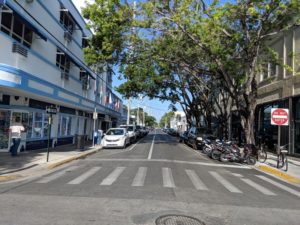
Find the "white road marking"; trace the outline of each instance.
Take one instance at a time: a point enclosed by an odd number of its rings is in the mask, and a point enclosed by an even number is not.
[[[125,162],[123,161],[132,162],[166,162],[182,164],[197,165],[201,165],[214,167],[231,168],[247,169],[251,169],[251,167],[244,165],[239,165],[225,164],[221,164],[201,162],[197,162],[185,161],[177,160],[159,159],[149,159],[151,160],[145,159],[131,159],[127,158],[109,159],[91,158],[87,158],[86,161],[109,161],[113,162],[116,161],[120,161]]]
[[[164,187],[173,188],[175,188],[176,187],[174,181],[172,174],[172,172],[170,168],[164,168],[166,167],[162,168],[163,184]]]
[[[102,181],[100,185],[112,185],[117,179],[125,169],[127,167],[118,167],[112,172]]]
[[[70,167],[65,169],[59,172],[55,173],[54,174],[41,179],[42,180],[40,180],[35,183],[48,183],[63,176],[64,174],[65,176],[65,173],[70,171],[70,172],[75,170],[76,169],[80,167],[81,166],[72,166]]]
[[[262,193],[266,195],[272,196],[276,196],[277,195],[268,189],[256,183],[249,179],[243,178],[241,178],[241,180],[248,184],[250,186],[254,188]]]
[[[79,184],[83,182],[83,181],[87,179],[93,175],[101,169],[101,167],[94,167],[92,168],[78,177],[67,183],[70,184]]]
[[[145,178],[146,178],[147,168],[145,167],[139,167],[139,169],[132,183],[132,186],[141,187],[139,186],[144,186]]]
[[[194,170],[185,170],[190,179],[194,186],[197,190],[208,190],[208,188],[206,186],[200,179],[197,175]]]
[[[156,130],[152,141],[152,142],[148,156],[148,158],[146,159],[150,160],[152,156],[154,144],[156,135]]]
[[[236,177],[243,178],[244,176],[240,174],[236,173],[231,173],[232,175]]]
[[[242,193],[242,191],[240,190],[224,178],[218,174],[219,173],[213,171],[209,171],[210,174],[220,183],[229,191],[235,193]]]
[[[300,197],[300,192],[297,191],[282,184],[268,178],[262,175],[255,175],[261,179],[270,183],[277,187],[282,189],[292,194],[298,196],[296,197]]]

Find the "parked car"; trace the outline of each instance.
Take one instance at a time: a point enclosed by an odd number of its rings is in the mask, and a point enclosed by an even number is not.
[[[174,136],[178,136],[178,134],[176,130],[172,128],[170,128],[167,132],[169,135]]]
[[[179,135],[179,142],[187,143],[188,138],[187,134],[188,136],[188,131],[185,131]]]
[[[187,138],[187,144],[192,146],[195,150],[202,148],[203,144],[203,140],[206,139],[215,139],[215,136],[214,138],[212,130],[206,128],[200,127],[191,127],[188,133]]]
[[[120,125],[120,128],[126,128],[129,136],[130,142],[131,143],[133,143],[137,140],[136,127],[135,125]]]
[[[126,128],[110,128],[106,133],[104,136],[103,141],[103,148],[126,148],[127,145],[130,144],[130,140],[129,135]]]

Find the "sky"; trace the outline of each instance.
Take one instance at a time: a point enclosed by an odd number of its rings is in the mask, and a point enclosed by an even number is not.
[[[158,100],[150,100],[150,99],[146,97],[141,100],[135,99],[132,100],[132,102],[131,107],[134,108],[139,106],[142,107],[146,107],[144,111],[153,116],[157,119],[158,123],[161,117],[162,117],[164,113],[170,111],[169,108],[170,102],[162,102]],[[85,6],[85,0],[73,0],[74,5],[78,8],[79,12],[81,12],[81,7]],[[117,76],[118,71],[115,71],[116,75],[113,78],[113,87],[117,87],[125,81],[119,80],[118,79],[118,74]],[[127,105],[127,100],[123,98],[123,104]],[[115,93],[119,95],[118,96],[122,98],[122,96],[115,91]]]

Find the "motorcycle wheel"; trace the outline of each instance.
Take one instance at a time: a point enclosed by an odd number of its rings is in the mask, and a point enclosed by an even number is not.
[[[210,152],[210,149],[206,146],[204,146],[203,149],[203,154],[204,152],[207,156]]]
[[[255,165],[257,161],[255,157],[253,156],[249,156],[246,161],[248,165]]]
[[[221,153],[219,151],[213,150],[211,153],[211,158],[215,160],[219,160],[220,158]]]
[[[222,153],[220,156],[220,161],[223,162],[229,162],[229,160],[226,156],[226,154]]]

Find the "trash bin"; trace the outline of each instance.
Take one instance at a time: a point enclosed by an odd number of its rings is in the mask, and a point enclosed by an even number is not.
[[[82,150],[84,150],[85,142],[84,135],[76,135],[76,143],[75,141],[76,145],[76,148]]]

